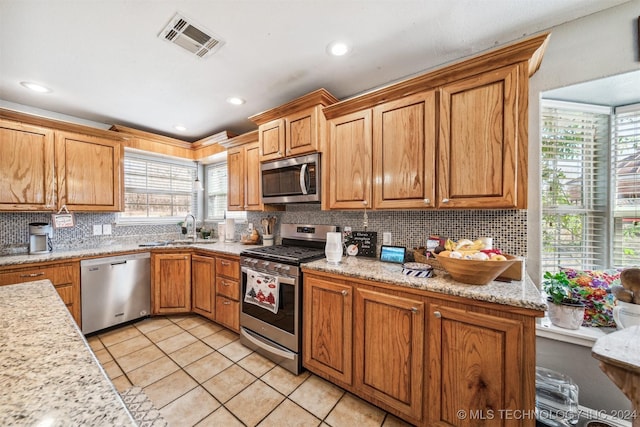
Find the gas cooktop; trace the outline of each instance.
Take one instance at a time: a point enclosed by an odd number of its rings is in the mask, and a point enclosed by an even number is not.
[[[307,247],[276,245],[244,250],[241,254],[243,256],[248,256],[256,258],[276,261],[280,262],[301,263],[308,262],[326,257],[325,256],[324,249]]]

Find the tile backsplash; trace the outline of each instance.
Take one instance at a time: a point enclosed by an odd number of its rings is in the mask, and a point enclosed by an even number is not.
[[[526,256],[527,238],[527,210],[515,210],[384,211],[367,211],[368,223],[367,231],[378,232],[378,247],[382,243],[382,232],[391,232],[393,244],[411,248],[424,245],[429,234],[436,234],[457,240],[461,238],[493,237],[493,245],[512,255]],[[76,225],[71,228],[53,229],[53,250],[77,249],[107,245],[112,245],[181,238],[178,224],[150,225],[128,225],[116,224],[116,213],[75,213]],[[269,216],[276,216],[279,223],[327,224],[352,227],[352,231],[364,231],[363,223],[364,211],[321,211],[318,205],[301,205],[288,205],[285,212],[248,212],[248,221],[253,223],[261,234],[260,219]],[[28,225],[32,222],[51,223],[51,215],[47,213],[23,213],[0,213],[0,254],[26,253],[28,248]],[[112,224],[112,235],[93,236],[93,224]],[[236,224],[237,238],[246,228],[246,224]],[[276,242],[280,241],[279,226],[276,226]],[[207,223],[213,230],[217,234],[215,225]]]

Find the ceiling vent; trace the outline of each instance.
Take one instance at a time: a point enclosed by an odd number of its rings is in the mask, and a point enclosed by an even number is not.
[[[210,55],[219,49],[225,43],[221,39],[214,36],[212,32],[205,29],[201,26],[197,26],[193,21],[185,17],[178,12],[160,33],[158,37],[177,45],[197,56],[203,58]]]

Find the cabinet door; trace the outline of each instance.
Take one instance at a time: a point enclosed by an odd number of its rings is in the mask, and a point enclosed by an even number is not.
[[[424,329],[425,313],[423,301],[355,288],[354,332],[355,364],[355,386],[364,393],[392,407],[418,422],[422,419],[424,375]]]
[[[298,155],[318,151],[319,130],[318,115],[318,107],[313,107],[294,114],[290,114],[285,118],[286,128],[285,140],[286,142],[286,156]]]
[[[258,130],[259,136],[259,143],[261,155],[261,161],[267,161],[284,157],[285,153],[285,124],[284,119],[277,119],[260,125]]]
[[[435,206],[435,158],[437,125],[436,120],[435,90],[379,105],[373,109],[373,144],[374,208],[385,209],[425,208]]]
[[[152,255],[154,272],[153,276],[154,314],[181,313],[185,313],[191,311],[191,265],[190,254],[184,253],[179,254],[156,254]]]
[[[55,202],[54,175],[54,132],[48,129],[4,120],[0,120],[0,210],[13,210],[17,211],[34,210],[52,210],[56,208]]]
[[[216,296],[216,310],[215,321],[231,329],[236,332],[239,332],[239,311],[240,309],[239,302],[230,299],[220,295]]]
[[[371,206],[372,156],[372,143],[371,110],[365,110],[329,120],[329,149],[330,153],[329,174],[329,182],[330,186],[329,195],[330,200],[329,209],[359,209],[366,205]]]
[[[429,403],[428,414],[430,426],[474,427],[482,420],[484,426],[507,426],[534,425],[536,420],[529,418],[500,416],[501,412],[521,410],[533,414],[533,408],[526,408],[521,394],[523,379],[527,374],[523,369],[522,324],[514,320],[438,305],[430,305],[429,345]],[[466,418],[458,416],[461,409],[465,409]]]
[[[261,190],[261,177],[259,144],[256,142],[244,146],[245,152],[245,184],[244,186],[245,210],[250,211],[262,211],[263,209]]]
[[[228,210],[237,211],[241,211],[245,209],[244,192],[244,148],[241,146],[229,148],[227,154],[228,182],[227,205]]]
[[[352,385],[352,310],[353,298],[351,286],[332,282],[308,275],[304,277],[303,310],[303,363],[306,368],[314,372],[349,385]]]
[[[526,200],[526,188],[517,185],[518,174],[526,174],[526,161],[518,165],[518,156],[526,153],[527,142],[518,133],[518,97],[528,95],[519,91],[518,66],[509,66],[444,86],[441,90],[440,119],[440,140],[438,178],[439,199],[437,204],[442,208],[517,208],[518,191],[524,192]]]
[[[192,255],[191,260],[191,272],[192,276],[191,280],[192,290],[192,311],[208,318],[214,321],[215,297],[215,259],[211,257],[196,255]]]
[[[25,267],[17,269],[6,270],[0,273],[0,286],[47,279],[53,284],[78,326],[81,327],[80,274],[79,262],[67,262],[53,265],[46,265]]]
[[[84,135],[62,132],[56,132],[55,150],[56,154],[56,169],[59,207],[66,205],[69,210],[92,211],[122,211],[123,183],[122,158],[123,154],[121,142]]]

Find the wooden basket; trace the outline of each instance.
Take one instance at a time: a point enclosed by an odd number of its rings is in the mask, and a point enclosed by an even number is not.
[[[414,257],[415,261],[424,264],[428,264],[437,269],[443,270],[444,268],[436,258],[430,257],[425,256],[425,248],[418,248],[413,250]]]
[[[502,273],[513,264],[519,260],[515,257],[510,255],[503,255],[508,259],[505,261],[488,261],[472,260],[451,258],[444,256],[437,256],[437,259],[454,280],[467,284],[480,285],[485,285],[497,278]]]

